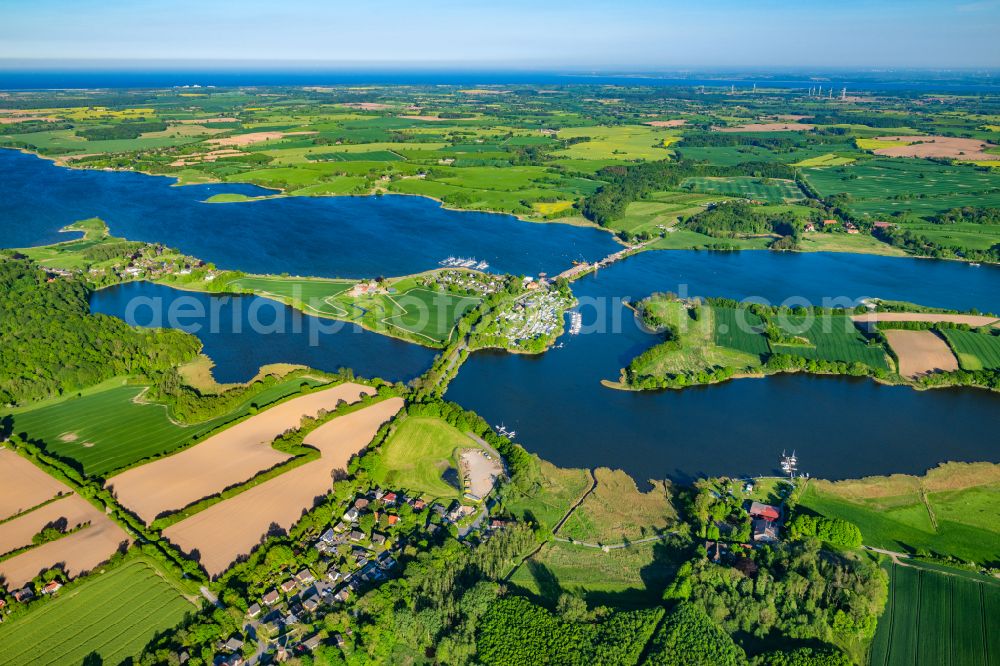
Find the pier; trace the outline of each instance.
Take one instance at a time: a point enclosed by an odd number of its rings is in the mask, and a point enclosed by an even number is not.
[[[594,263],[581,262],[554,277],[552,281],[564,278],[569,281],[573,281],[580,278],[592,271],[608,266],[629,256],[637,252],[650,243],[658,239],[653,239],[634,245],[628,246]]]

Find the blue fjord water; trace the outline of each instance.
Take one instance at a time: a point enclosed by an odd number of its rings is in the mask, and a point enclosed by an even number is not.
[[[163,243],[223,268],[256,273],[283,273],[330,277],[372,277],[410,274],[434,268],[447,256],[475,257],[491,264],[491,270],[515,274],[557,273],[571,266],[573,260],[595,260],[621,248],[609,234],[596,229],[559,225],[526,224],[508,215],[447,210],[431,199],[413,196],[355,197],[284,197],[250,202],[209,204],[203,202],[215,194],[232,192],[256,196],[275,192],[246,184],[216,184],[176,187],[173,179],[136,173],[62,168],[36,156],[0,149],[0,247],[23,247],[70,239],[58,230],[77,220],[92,217],[104,218],[113,234],[133,240]]]
[[[639,481],[663,478],[685,480],[704,475],[776,474],[782,449],[797,449],[804,473],[834,479],[893,473],[919,473],[943,461],[1000,461],[1000,398],[979,389],[938,389],[931,391],[881,385],[866,379],[790,375],[736,380],[719,385],[658,392],[622,392],[602,386],[600,379],[617,380],[620,368],[659,340],[641,329],[620,298],[638,300],[655,291],[686,292],[690,295],[752,298],[773,303],[804,301],[819,305],[827,296],[845,301],[873,295],[945,307],[1000,312],[1000,268],[972,267],[957,263],[852,255],[821,254],[650,252],[630,259],[573,284],[583,318],[582,335],[560,337],[561,346],[537,357],[488,352],[473,353],[449,388],[446,397],[478,412],[494,424],[504,423],[528,449],[561,466],[622,468]]]
[[[918,391],[855,379],[784,376],[669,392],[631,393],[604,388],[600,383],[657,340],[639,329],[620,298],[639,299],[654,291],[819,304],[831,297],[842,303],[870,295],[961,309],[1000,310],[1000,268],[948,262],[841,254],[668,252],[638,255],[575,283],[586,334],[561,337],[562,346],[537,357],[485,352],[472,354],[446,396],[518,431],[518,442],[559,465],[621,467],[640,481],[650,478],[686,479],[703,474],[754,474],[774,472],[781,449],[797,448],[804,471],[830,478],[923,470],[945,460],[999,460],[1000,405],[995,394],[969,389]],[[464,248],[446,251],[486,257],[500,269],[518,272],[554,271],[578,253],[590,259],[614,248],[607,236],[592,230],[522,223],[510,217],[445,211],[421,198],[285,199],[244,204],[204,204],[199,202],[216,192],[260,193],[252,186],[169,187],[170,181],[138,174],[77,171],[58,168],[32,157],[0,150],[0,246],[13,247],[65,239],[56,229],[91,214],[106,218],[117,235],[171,244],[220,265],[254,271],[325,275],[399,274],[431,267],[445,241]],[[201,338],[220,381],[245,381],[263,364],[282,360],[329,370],[351,366],[359,375],[408,380],[428,368],[434,352],[347,325],[306,317],[267,299],[194,294],[145,283],[132,283],[95,293],[91,309],[146,325],[154,323],[137,303],[159,303],[161,312],[181,312],[177,322]],[[365,237],[366,242],[344,243],[345,236]],[[252,314],[264,329],[248,325]]]

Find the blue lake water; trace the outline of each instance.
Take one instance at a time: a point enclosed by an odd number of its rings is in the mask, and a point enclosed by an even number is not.
[[[390,381],[407,381],[425,372],[431,364],[436,351],[365,330],[352,324],[308,316],[275,301],[252,296],[221,297],[179,290],[146,282],[133,282],[104,289],[94,293],[91,300],[91,312],[118,316],[133,325],[179,328],[197,336],[203,343],[203,351],[216,363],[212,373],[218,382],[243,382],[254,376],[262,365],[279,362],[300,364],[332,372],[344,367],[351,368],[361,377],[378,377]]]
[[[596,260],[621,248],[607,232],[558,224],[525,224],[513,216],[447,210],[431,199],[412,196],[355,197],[287,197],[243,203],[209,204],[203,202],[215,194],[232,192],[250,195],[274,194],[271,190],[243,184],[217,184],[175,187],[174,179],[135,173],[62,168],[36,156],[0,149],[0,247],[23,247],[70,239],[58,230],[74,221],[95,216],[106,220],[113,234],[135,240],[163,243],[223,268],[258,273],[283,273],[331,277],[397,276],[431,269],[448,256],[474,257],[489,262],[493,271],[517,274],[557,273],[571,266],[573,260]]]
[[[943,389],[919,392],[907,387],[882,386],[870,380],[796,375],[737,380],[719,385],[660,392],[623,392],[601,386],[600,379],[617,379],[620,368],[659,339],[642,331],[618,298],[639,299],[654,291],[686,291],[690,295],[756,297],[776,304],[797,296],[819,305],[824,297],[856,298],[874,295],[947,307],[1000,311],[1000,270],[990,267],[974,268],[955,263],[849,255],[661,252],[639,255],[574,284],[583,317],[583,334],[559,338],[562,346],[537,357],[478,351],[467,361],[445,396],[517,432],[517,442],[560,466],[622,468],[638,480],[669,477],[680,481],[703,475],[779,474],[778,461],[782,449],[797,449],[802,471],[829,479],[898,472],[919,473],[945,460],[1000,461],[1000,396],[977,389]]]
[[[492,353],[474,353],[450,388],[447,397],[519,431],[517,441],[558,465],[621,467],[638,479],[774,472],[781,449],[797,448],[804,471],[830,478],[923,470],[944,460],[1000,460],[995,433],[1000,432],[1000,404],[996,395],[973,389],[918,392],[906,387],[884,387],[867,380],[789,376],[737,381],[679,392],[629,393],[603,388],[600,379],[614,379],[631,358],[657,341],[638,328],[620,298],[639,299],[654,291],[794,303],[841,304],[872,296],[960,309],[1000,312],[1000,268],[948,262],[840,254],[669,252],[642,253],[573,285],[581,300],[585,335],[561,337],[564,347],[533,357]],[[247,185],[171,186],[171,179],[134,174],[63,169],[29,155],[0,150],[0,246],[17,247],[66,239],[56,230],[77,219],[98,215],[108,221],[114,233],[139,240],[164,242],[225,268],[324,276],[399,275],[429,268],[448,254],[475,255],[502,271],[517,273],[556,272],[576,258],[598,258],[617,248],[608,235],[592,229],[524,223],[508,216],[445,211],[432,201],[416,197],[284,199],[235,204],[201,203],[216,192],[263,193]],[[120,316],[140,325],[195,326],[220,382],[243,381],[270,362],[301,363],[329,371],[349,366],[362,376],[408,381],[430,366],[434,352],[344,324],[308,317],[266,299],[195,294],[137,282],[98,292],[92,299],[93,311]],[[151,321],[148,306],[129,313],[130,305],[158,302],[161,312],[173,312],[175,321]]]

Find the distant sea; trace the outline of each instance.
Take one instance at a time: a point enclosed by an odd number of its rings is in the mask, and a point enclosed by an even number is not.
[[[0,89],[9,90],[122,88],[162,88],[193,85],[223,87],[252,86],[303,86],[379,84],[388,85],[563,85],[567,84],[730,87],[747,88],[752,86],[803,89],[821,85],[839,90],[845,86],[849,91],[973,93],[1000,92],[1000,77],[996,73],[926,72],[908,72],[899,74],[827,73],[812,77],[802,74],[732,74],[715,76],[703,74],[679,75],[584,73],[506,71],[354,71],[206,70],[148,71],[84,70],[60,71],[49,69],[36,71],[0,69]]]

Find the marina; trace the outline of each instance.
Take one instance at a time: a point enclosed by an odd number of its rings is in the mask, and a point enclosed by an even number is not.
[[[487,270],[491,265],[485,261],[480,261],[475,258],[466,258],[450,256],[438,263],[443,267],[462,268],[473,269],[481,271]]]

